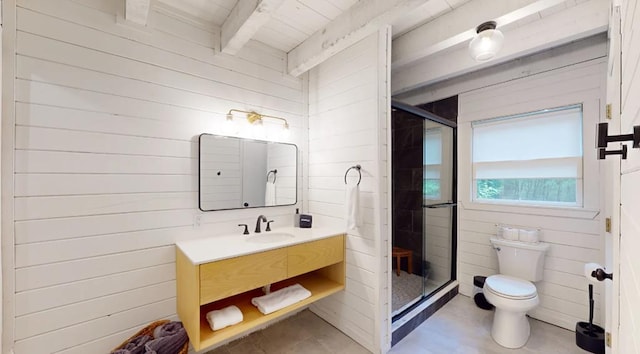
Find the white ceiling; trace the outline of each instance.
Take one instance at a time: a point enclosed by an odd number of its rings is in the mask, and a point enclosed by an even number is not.
[[[318,30],[324,28],[328,23],[353,6],[359,0],[285,0],[273,14],[271,19],[254,35],[253,39],[285,52],[289,52]],[[221,27],[239,0],[158,0],[159,2],[192,16]],[[394,23],[393,28],[394,36],[404,33],[411,29],[459,6],[471,0],[430,0]]]
[[[316,65],[333,54],[371,33],[384,24],[391,24],[394,40],[393,62],[392,71],[422,61],[435,55],[461,48],[475,33],[474,28],[483,21],[496,20],[501,31],[524,28],[564,10],[564,22],[578,24],[581,19],[573,18],[570,9],[583,3],[600,9],[605,0],[380,0],[154,0],[181,15],[187,16],[216,29],[215,33],[220,33],[220,51],[234,56],[248,40],[255,40],[287,53],[289,73],[296,76]],[[132,5],[143,3],[154,5],[152,0],[124,0]]]

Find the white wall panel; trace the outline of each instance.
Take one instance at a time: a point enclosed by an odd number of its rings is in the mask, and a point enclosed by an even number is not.
[[[235,58],[218,53],[216,31],[156,9],[151,11],[149,24],[143,31],[116,23],[116,12],[122,9],[111,0],[21,0],[17,2],[15,105],[14,184],[14,235],[2,235],[13,239],[15,289],[13,293],[14,313],[14,353],[106,353],[141,327],[159,318],[175,318],[175,241],[241,231],[234,225],[253,222],[258,214],[266,214],[280,226],[292,222],[295,206],[205,213],[197,210],[198,134],[219,133],[227,111],[234,107],[287,118],[292,129],[290,141],[301,147],[307,141],[305,91],[303,80],[286,75],[286,54],[257,42],[249,42]],[[355,294],[347,295],[355,305],[354,326],[359,332],[369,331],[364,304]],[[294,171],[283,165],[281,178],[291,178]],[[300,201],[302,187],[299,178],[297,192]],[[377,296],[370,288],[366,298]],[[358,272],[350,272],[356,280],[361,278]],[[294,189],[285,195],[289,198],[296,194]]]
[[[313,311],[375,353],[382,352],[390,340],[385,320],[389,314],[387,297],[388,285],[388,236],[386,214],[386,173],[387,166],[384,158],[387,146],[385,130],[388,122],[389,95],[386,88],[388,44],[389,38],[386,30],[362,40],[311,70],[309,80],[310,89],[309,116],[309,212],[322,221],[344,224],[345,185],[344,173],[350,167],[359,163],[362,167],[362,180],[360,184],[360,214],[364,223],[358,229],[347,231],[347,280],[346,293],[333,296],[313,306]],[[349,183],[357,182],[357,171],[350,170]]]

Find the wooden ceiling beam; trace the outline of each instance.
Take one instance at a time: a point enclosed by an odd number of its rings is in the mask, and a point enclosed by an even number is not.
[[[512,0],[506,1],[484,0],[475,0],[466,3],[460,7],[433,20],[393,40],[392,69],[396,70],[409,65],[421,59],[463,43],[472,39],[476,33],[475,28],[482,23],[491,20],[495,21],[499,29],[517,21],[560,4],[566,0]]]
[[[125,0],[125,20],[129,21],[142,26],[146,26],[150,10],[150,4],[151,0]]]
[[[227,54],[234,55],[258,32],[260,28],[270,20],[272,15],[280,6],[285,0],[239,0],[221,27],[221,51]]]
[[[333,20],[323,28],[317,31],[298,46],[289,52],[287,56],[288,62],[288,73],[294,76],[298,76],[319,64],[335,54],[374,33],[383,26],[390,24],[398,17],[409,12],[428,0],[361,0]]]
[[[403,93],[474,71],[565,44],[576,40],[607,31],[609,0],[590,0],[530,23],[504,31],[505,41],[502,49],[492,60],[485,62],[476,62],[470,56],[466,46],[459,46],[444,53],[427,57],[410,66],[399,69],[392,69],[391,92],[395,95]]]

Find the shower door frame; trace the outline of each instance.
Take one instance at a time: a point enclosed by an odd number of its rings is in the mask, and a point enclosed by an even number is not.
[[[430,112],[424,110],[392,99],[391,108],[399,109],[420,117],[443,125],[452,128],[452,134],[453,138],[452,147],[452,154],[453,158],[452,165],[452,178],[451,182],[452,190],[452,200],[454,204],[451,208],[451,274],[449,280],[428,294],[424,294],[424,281],[423,284],[423,293],[422,297],[400,313],[392,316],[392,322],[404,317],[408,313],[420,305],[451,284],[457,281],[457,221],[458,223],[457,202],[458,197],[457,188],[457,174],[458,170],[457,161],[457,124],[451,121]],[[394,228],[390,227],[391,233]],[[425,237],[423,229],[423,238]],[[389,272],[393,271],[389,268]]]

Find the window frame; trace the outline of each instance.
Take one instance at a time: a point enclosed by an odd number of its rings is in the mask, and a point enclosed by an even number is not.
[[[597,124],[604,115],[604,111],[600,104],[600,96],[595,94],[595,89],[586,94],[574,94],[555,96],[551,99],[532,101],[477,111],[470,111],[461,110],[459,117],[458,128],[459,174],[458,183],[459,197],[458,201],[464,210],[516,213],[533,215],[567,217],[581,219],[593,219],[598,215],[600,194],[598,186],[600,166],[593,140],[595,136]],[[588,171],[583,176],[583,197],[582,206],[548,205],[530,205],[519,203],[501,203],[482,201],[472,201],[473,186],[472,173],[472,133],[471,122],[487,119],[493,117],[515,115],[521,112],[536,111],[549,107],[569,106],[580,102],[583,107],[583,171]]]
[[[505,205],[535,206],[544,207],[567,207],[572,208],[577,207],[582,208],[584,205],[584,162],[585,157],[584,134],[584,104],[582,102],[554,107],[548,107],[541,109],[530,111],[483,119],[474,120],[471,124],[471,145],[472,149],[470,157],[471,163],[471,194],[470,198],[472,203],[481,203]],[[529,118],[535,120],[537,115],[541,118],[550,113],[566,111],[570,110],[579,108],[580,116],[582,151],[580,158],[579,168],[581,169],[580,178],[576,178],[576,202],[570,202],[551,201],[512,199],[484,199],[478,197],[478,185],[476,175],[476,165],[484,163],[492,163],[496,164],[500,163],[506,165],[522,163],[527,163],[527,161],[535,161],[537,159],[529,160],[495,161],[491,162],[475,162],[473,149],[475,134],[474,129],[476,123],[485,123],[499,125],[500,122],[512,122],[515,120]],[[556,158],[559,159],[567,159],[576,158],[575,156]],[[543,160],[546,158],[539,158],[537,161]],[[493,178],[497,181],[501,178]]]

